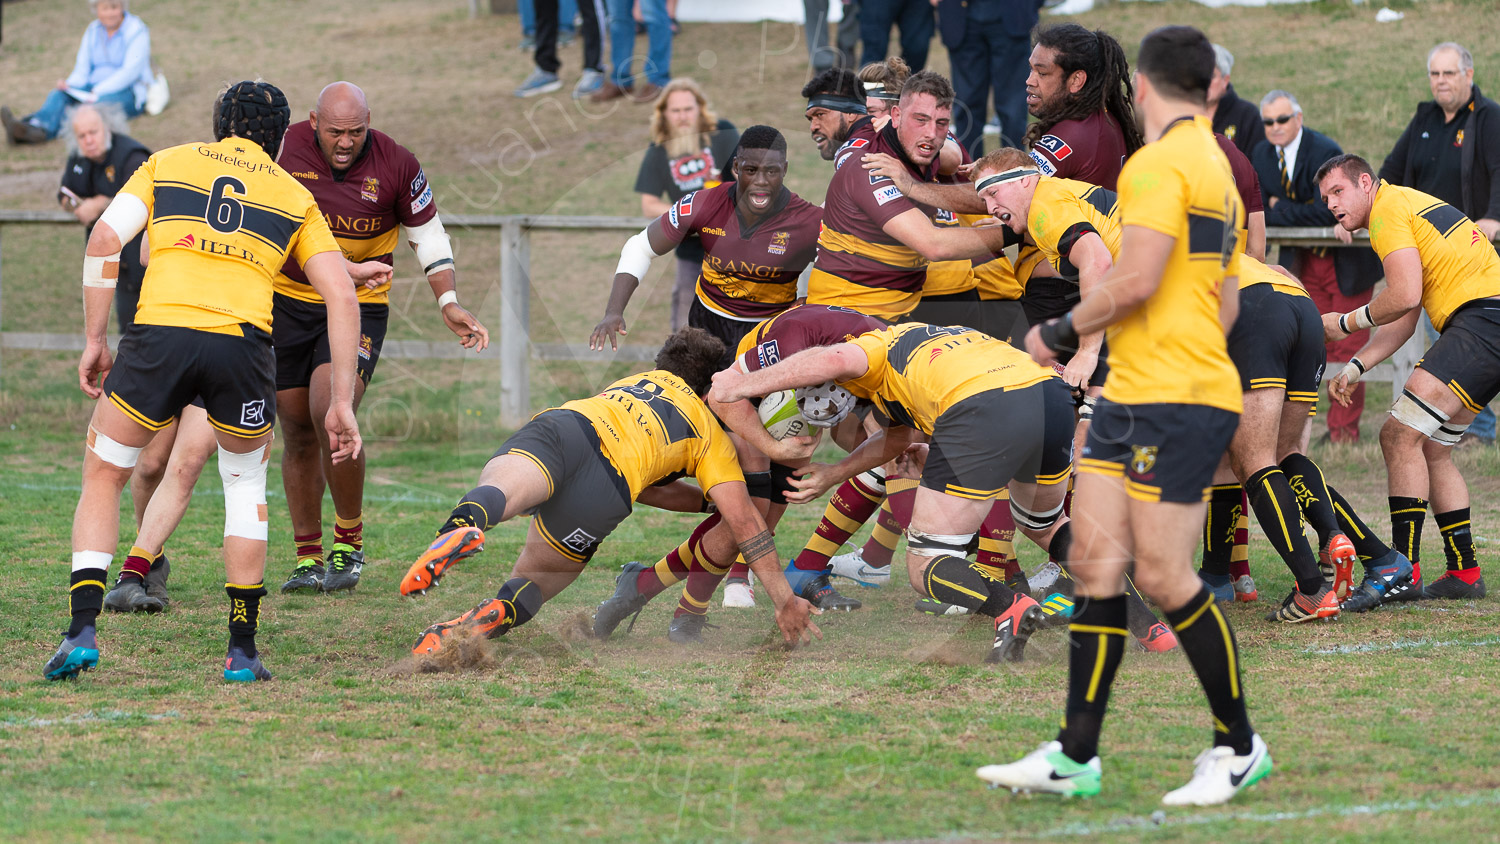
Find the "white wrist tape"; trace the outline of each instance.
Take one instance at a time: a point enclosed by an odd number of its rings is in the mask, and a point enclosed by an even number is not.
[[[234,536],[253,540],[266,541],[268,534],[266,487],[270,442],[248,453],[237,454],[227,451],[221,446],[218,450],[218,464],[225,497],[225,520],[224,537]]]
[[[122,245],[130,243],[145,227],[148,219],[148,209],[141,199],[132,194],[122,192],[116,195],[109,205],[101,215],[98,222],[106,224],[113,230]]]
[[[651,260],[659,255],[652,249],[646,230],[642,230],[627,241],[622,249],[620,259],[615,270],[616,274],[624,273],[632,276],[639,280],[643,279],[650,266]]]
[[[439,296],[437,300],[440,310],[444,308],[449,304],[457,304],[458,298],[455,290],[448,290]]]
[[[103,288],[115,288],[117,284],[121,252],[117,251],[111,255],[102,257],[85,255],[82,277],[82,283],[84,287]]]
[[[450,238],[445,231],[440,219],[435,216],[432,220],[419,226],[406,228],[406,238],[415,250],[418,261],[423,266],[425,275],[430,276],[438,272],[454,268],[454,261]]]
[[[1340,328],[1349,333],[1374,327],[1374,323],[1369,304],[1356,310],[1342,315],[1339,320]]]

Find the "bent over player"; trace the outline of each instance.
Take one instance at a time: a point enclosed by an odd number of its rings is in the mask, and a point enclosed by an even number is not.
[[[1414,583],[1421,580],[1419,553],[1422,526],[1430,501],[1445,549],[1448,571],[1421,590],[1426,598],[1477,599],[1485,596],[1485,586],[1473,547],[1468,487],[1453,461],[1451,451],[1475,416],[1500,392],[1500,258],[1480,227],[1455,208],[1427,194],[1379,180],[1366,160],[1347,154],[1327,160],[1317,174],[1319,188],[1338,223],[1348,231],[1369,227],[1372,246],[1383,262],[1388,287],[1368,305],[1347,314],[1323,314],[1324,335],[1331,342],[1373,325],[1382,326],[1335,379],[1330,389],[1335,398],[1347,405],[1355,384],[1367,370],[1393,354],[1414,332],[1420,312],[1425,310],[1440,335],[1408,379],[1381,431],[1380,441],[1386,464],[1394,545],[1412,561]]]
[[[575,580],[606,537],[630,514],[634,501],[673,508],[673,479],[691,473],[727,525],[734,544],[766,587],[776,607],[776,620],[787,642],[795,645],[811,635],[821,635],[809,618],[813,606],[793,595],[780,573],[771,531],[752,502],[730,440],[701,398],[724,351],[721,342],[701,329],[688,327],[671,336],[656,357],[657,369],[619,380],[597,395],[542,412],[509,438],[481,472],[480,485],[466,494],[439,531],[438,538],[411,567],[400,586],[402,594],[422,593],[436,584],[450,565],[483,549],[484,529],[524,513],[533,513],[526,541],[510,577],[495,596],[455,619],[430,626],[415,643],[414,654],[432,653],[456,636],[498,636],[530,620],[543,605]],[[711,549],[717,559],[733,558],[733,547]]]
[[[352,403],[358,320],[353,288],[341,255],[312,196],[273,161],[290,117],[284,94],[269,84],[245,81],[223,92],[214,107],[214,143],[193,143],[160,151],[139,168],[101,217],[89,241],[84,266],[86,346],[79,368],[81,389],[97,402],[89,427],[81,496],[74,522],[69,631],[43,672],[50,680],[71,677],[98,664],[95,626],[118,537],[119,498],[143,447],[196,397],[201,397],[216,436],[225,503],[224,549],[231,636],[223,676],[232,681],[270,680],[255,646],[267,539],[266,472],[276,407],[271,326],[273,273],[289,257],[307,270],[309,282],[326,301],[331,369],[329,407],[322,422],[335,462],[355,457],[361,445]],[[121,341],[118,360],[113,362],[105,342],[105,326],[122,247],[145,227],[152,250],[134,326]]]
[[[279,163],[315,197],[346,259],[352,264],[372,261],[392,266],[403,228],[439,305],[444,322],[466,348],[483,350],[488,343],[488,330],[457,302],[452,249],[437,213],[432,188],[415,156],[384,133],[370,128],[370,111],[363,92],[348,82],[335,82],[323,89],[308,120],[289,127]],[[276,379],[284,443],[282,475],[296,546],[296,566],[281,591],[352,589],[357,585],[364,561],[362,507],[365,472],[365,454],[334,465],[318,427],[329,400],[329,341],[324,331],[324,301],[296,260],[289,260],[276,278],[275,313]],[[361,325],[355,403],[357,407],[378,363],[389,314],[390,274],[362,285],[358,292]],[[336,518],[333,542],[324,568],[321,511],[325,482],[332,495]]]

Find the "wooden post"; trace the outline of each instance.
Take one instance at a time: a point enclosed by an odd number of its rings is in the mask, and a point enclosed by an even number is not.
[[[500,267],[501,275],[500,366],[500,419],[502,425],[512,428],[520,427],[530,416],[529,365],[530,346],[529,327],[530,282],[529,277],[529,234],[521,217],[511,217],[502,222]]]

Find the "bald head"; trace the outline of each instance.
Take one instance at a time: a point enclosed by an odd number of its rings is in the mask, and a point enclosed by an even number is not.
[[[71,125],[79,153],[85,157],[95,161],[102,161],[108,153],[112,140],[112,136],[101,112],[94,106],[85,104],[76,108],[73,115]]]
[[[330,84],[323,89],[309,118],[321,152],[332,170],[339,172],[346,171],[351,167],[366,143],[370,120],[370,113],[365,95],[360,88],[348,82],[341,81]]]

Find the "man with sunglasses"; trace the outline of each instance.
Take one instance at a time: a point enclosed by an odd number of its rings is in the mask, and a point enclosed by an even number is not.
[[[1314,175],[1323,162],[1343,153],[1336,141],[1304,125],[1304,115],[1295,95],[1283,90],[1273,90],[1261,99],[1260,111],[1267,141],[1250,152],[1264,195],[1265,226],[1333,227],[1335,220],[1320,197]],[[1281,248],[1279,264],[1300,279],[1321,312],[1354,310],[1371,301],[1370,287],[1383,275],[1373,252],[1365,246],[1335,249],[1317,248]],[[1330,402],[1327,438],[1334,442],[1358,442],[1364,393],[1357,389],[1349,407]],[[1328,344],[1328,360],[1346,362],[1364,343],[1369,332],[1361,331],[1346,340]],[[1337,228],[1334,233],[1346,244],[1353,239],[1349,233]]]

